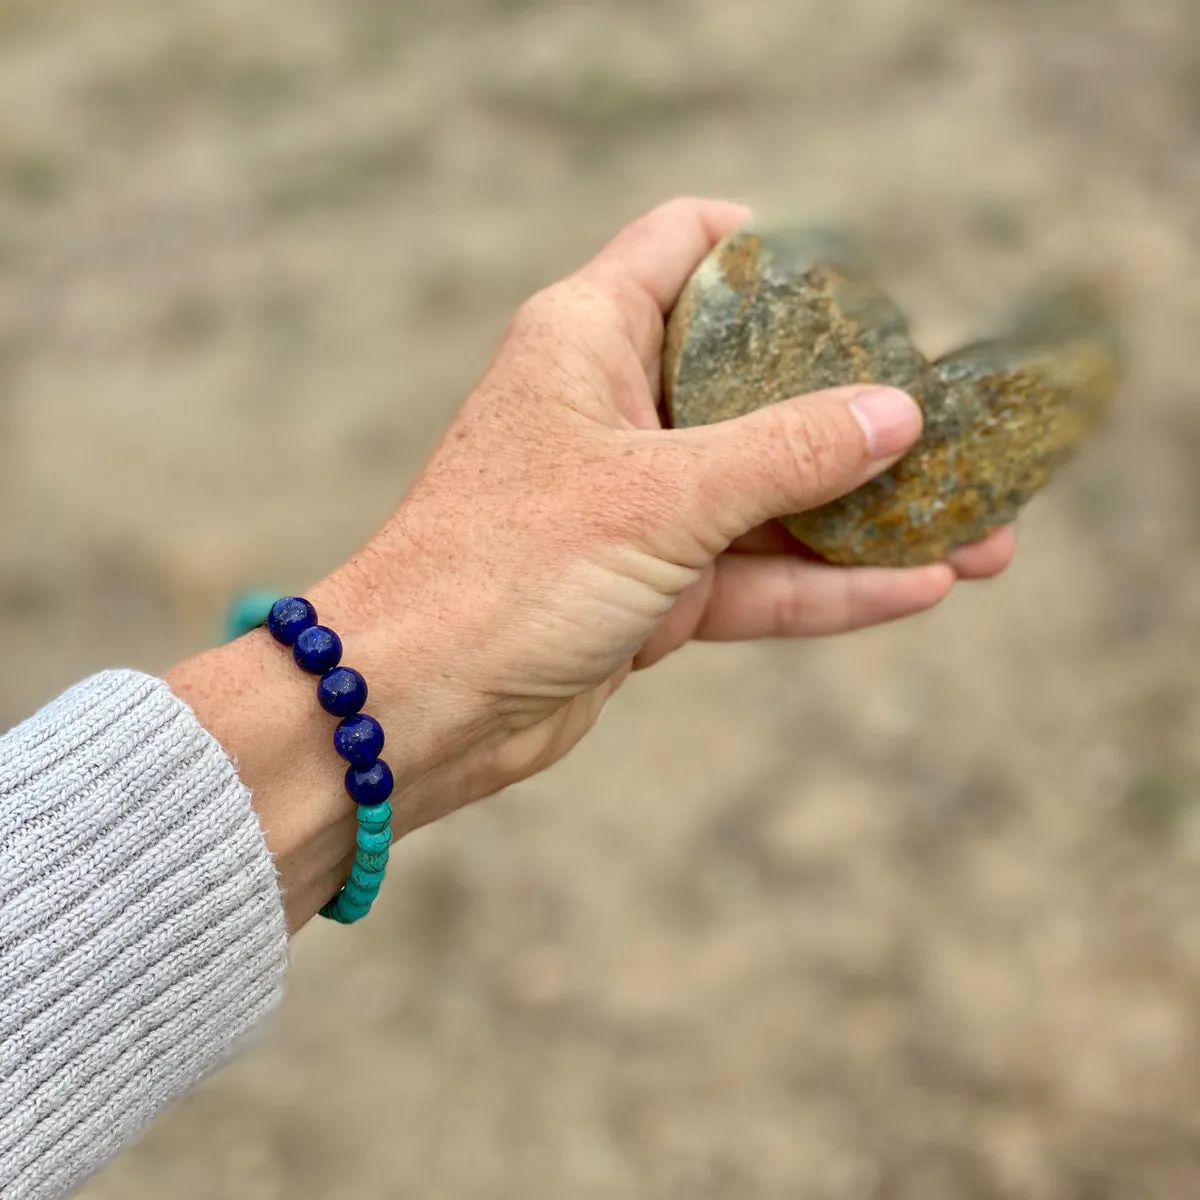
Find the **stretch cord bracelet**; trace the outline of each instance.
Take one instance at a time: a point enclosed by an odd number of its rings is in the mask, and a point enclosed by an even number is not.
[[[344,786],[357,808],[356,852],[350,875],[338,894],[322,907],[319,915],[346,925],[358,921],[370,911],[387,868],[391,838],[393,775],[387,763],[380,757],[384,744],[384,732],[378,721],[361,711],[367,699],[367,685],[361,673],[341,665],[342,643],[336,632],[319,624],[315,607],[302,597],[285,597],[274,601],[264,619],[272,638],[290,649],[299,668],[318,677],[317,698],[323,709],[341,719],[333,734],[334,749],[348,764]],[[251,628],[265,622],[258,619]]]

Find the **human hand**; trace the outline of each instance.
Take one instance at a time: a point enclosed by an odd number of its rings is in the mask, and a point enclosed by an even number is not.
[[[388,731],[387,757],[397,778],[393,828],[399,835],[551,765],[582,737],[631,670],[651,665],[689,641],[830,635],[920,612],[944,598],[959,579],[988,577],[1005,568],[1013,551],[1009,530],[957,553],[949,562],[905,570],[831,567],[802,549],[774,519],[825,503],[889,467],[920,434],[920,410],[899,392],[863,386],[782,402],[723,425],[664,431],[657,410],[664,320],[690,274],[718,241],[749,215],[737,205],[682,199],[633,223],[578,273],[538,294],[522,308],[483,377],[394,515],[356,556],[307,593],[344,641],[344,661],[362,670],[371,685],[368,707]],[[327,725],[309,684],[262,630],[176,667],[167,679],[235,759],[255,801],[279,874],[291,929],[307,921],[344,881],[354,846],[354,820]]]
[[[417,644],[426,679],[438,681],[457,733],[457,786],[410,804],[404,820],[415,825],[548,766],[579,740],[630,670],[651,665],[689,641],[812,636],[844,632],[928,609],[948,594],[957,579],[991,577],[1008,565],[1014,543],[1007,529],[939,564],[906,570],[834,567],[815,560],[774,519],[816,506],[858,486],[893,463],[920,434],[920,410],[897,391],[860,387],[804,397],[707,429],[665,431],[658,414],[664,320],[691,273],[719,240],[749,216],[741,206],[680,199],[631,224],[581,271],[538,294],[522,308],[481,381],[396,513],[359,556],[327,583],[354,622],[410,660]]]

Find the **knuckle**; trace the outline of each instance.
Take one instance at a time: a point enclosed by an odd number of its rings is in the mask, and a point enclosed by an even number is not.
[[[622,314],[639,307],[647,297],[645,291],[639,284],[631,269],[626,264],[619,264],[608,270],[604,278],[603,299],[612,316],[619,318]]]
[[[780,408],[776,432],[789,478],[784,482],[800,496],[818,498],[835,493],[859,463],[853,440],[838,417],[838,410],[833,407],[795,405]]]
[[[776,636],[787,637],[820,635],[851,630],[859,625],[853,576],[850,572],[842,571],[823,575],[820,586],[813,586],[808,565],[800,561],[788,563],[773,601],[772,617]]]
[[[520,305],[510,325],[510,334],[521,340],[526,340],[549,331],[557,327],[562,304],[560,297],[556,294],[561,285],[553,285],[535,293]]]
[[[781,585],[774,595],[770,617],[771,633],[778,637],[792,636],[802,630],[806,622],[808,614],[807,600],[800,585],[800,572],[796,564],[788,564]]]
[[[523,342],[531,341],[561,343],[572,341],[580,328],[596,324],[597,319],[611,315],[615,304],[610,289],[590,279],[573,275],[540,290],[524,302],[518,310],[509,332]]]

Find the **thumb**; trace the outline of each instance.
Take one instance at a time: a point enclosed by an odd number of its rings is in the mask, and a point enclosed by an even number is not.
[[[851,491],[892,465],[919,437],[922,427],[922,411],[910,396],[896,389],[862,385],[830,390],[771,405],[727,422],[675,432],[680,449],[687,454],[695,487],[694,531],[699,535],[728,543],[769,520],[817,507]]]

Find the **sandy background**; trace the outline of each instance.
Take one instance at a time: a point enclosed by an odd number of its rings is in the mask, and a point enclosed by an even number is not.
[[[695,649],[627,687],[596,735],[556,771],[403,844],[378,916],[354,931],[314,926],[297,941],[291,993],[274,1039],[183,1103],[84,1191],[91,1200],[354,1197],[904,1200],[1135,1200],[1200,1196],[1200,427],[1193,353],[1200,321],[1200,15],[1195,0],[642,0],[597,4],[505,0],[5,0],[0,6],[0,540],[0,723],[12,722],[90,668],[124,663],[156,670],[218,638],[223,604],[241,586],[301,587],[349,552],[390,509],[523,295],[574,266],[630,215],[679,191],[743,197],[767,213],[849,219],[868,231],[931,353],[974,331],[1048,265],[1085,261],[1106,270],[1124,295],[1137,364],[1122,411],[1101,444],[1027,514],[1017,568],[911,624],[827,644]],[[332,496],[321,480],[331,456],[358,465],[356,489]]]

